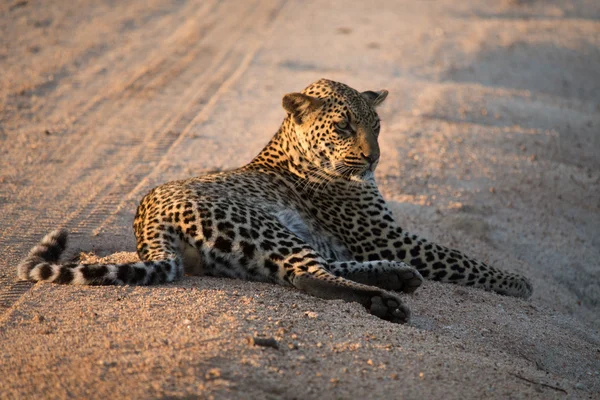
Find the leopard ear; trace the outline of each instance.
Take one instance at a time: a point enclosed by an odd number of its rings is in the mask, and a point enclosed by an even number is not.
[[[361,93],[361,94],[366,101],[373,107],[375,107],[381,104],[386,98],[389,92],[386,90],[381,90],[379,91],[366,91]]]
[[[294,120],[297,124],[302,124],[305,117],[309,114],[315,111],[323,105],[323,100],[300,93],[289,93],[284,96],[282,102],[282,106],[289,114],[293,116]]]

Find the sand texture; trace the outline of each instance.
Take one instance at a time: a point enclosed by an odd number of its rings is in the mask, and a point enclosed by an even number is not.
[[[597,0],[281,1],[152,0],[144,1],[61,1],[7,0],[0,3],[0,399],[214,398],[296,399],[463,399],[600,398],[600,4]],[[45,233],[62,226],[72,232],[67,258],[136,259],[132,223],[138,200],[152,187],[165,181],[236,167],[248,162],[274,134],[284,116],[280,97],[325,76],[361,90],[389,89],[390,95],[380,110],[382,159],[375,176],[401,227],[492,264],[531,277],[535,293],[529,301],[429,281],[413,295],[403,296],[415,315],[409,325],[394,325],[370,315],[358,304],[320,300],[293,289],[273,285],[196,276],[158,287],[74,287],[16,282],[16,264]]]

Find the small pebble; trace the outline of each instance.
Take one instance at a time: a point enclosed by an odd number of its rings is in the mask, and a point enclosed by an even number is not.
[[[218,378],[221,376],[221,370],[218,368],[210,368],[205,375],[205,379],[210,380]]]
[[[266,347],[271,347],[277,349],[279,349],[279,343],[274,338],[270,337],[264,337],[248,336],[247,340],[249,345],[259,346]]]

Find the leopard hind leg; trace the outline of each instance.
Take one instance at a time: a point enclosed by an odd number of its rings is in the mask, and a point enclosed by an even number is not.
[[[379,287],[363,284],[332,274],[329,270],[327,261],[321,257],[315,250],[304,244],[300,246],[294,246],[286,256],[271,257],[270,261],[273,265],[273,271],[279,275],[279,283],[287,282],[311,295],[326,299],[340,299],[350,302],[357,302],[361,304],[372,314],[383,319],[398,323],[406,323],[410,318],[410,310],[402,301],[396,293],[389,292]]]

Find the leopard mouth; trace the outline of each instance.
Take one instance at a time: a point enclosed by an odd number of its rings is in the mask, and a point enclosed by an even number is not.
[[[354,162],[350,162],[344,161],[336,164],[333,170],[336,175],[343,177],[350,180],[362,180],[369,176],[374,170],[374,165]]]

